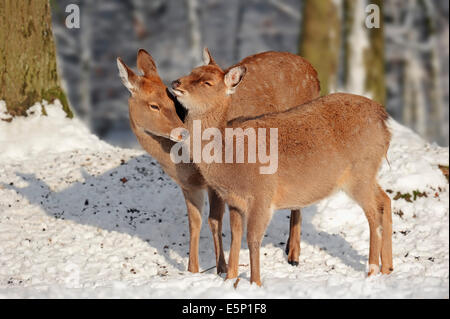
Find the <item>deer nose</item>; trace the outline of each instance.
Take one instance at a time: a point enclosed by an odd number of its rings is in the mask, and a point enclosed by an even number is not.
[[[173,84],[171,84],[173,89],[175,89],[179,87],[181,83],[179,80],[176,80],[171,83]]]

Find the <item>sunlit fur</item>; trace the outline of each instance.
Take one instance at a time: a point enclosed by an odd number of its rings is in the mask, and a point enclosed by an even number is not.
[[[169,138],[172,129],[184,125],[177,116],[175,104],[157,73],[153,60],[147,52],[139,50],[137,62],[139,68],[146,76],[138,76],[119,59],[120,64],[126,72],[125,85],[132,88],[129,103],[130,121],[132,129],[144,149],[159,162],[166,173],[182,188],[188,210],[190,236],[189,271],[198,272],[198,243],[201,224],[201,210],[203,206],[203,191],[206,187],[204,180],[194,164],[174,164],[170,158],[170,150],[174,143]],[[233,96],[233,111],[229,114],[231,119],[243,116],[254,116],[269,112],[287,109],[318,97],[320,90],[316,72],[308,62],[296,55],[283,52],[265,52],[245,58],[237,65],[244,65],[249,72]],[[227,268],[223,256],[221,229],[224,203],[210,188],[210,214],[209,221],[216,250],[216,259],[219,272],[226,272]],[[230,219],[233,226],[232,246],[230,252],[231,276],[237,275],[237,270],[242,228],[238,213],[231,206]],[[293,264],[298,264],[300,249],[300,212],[296,209],[291,215],[291,229],[288,244],[288,261]],[[220,70],[213,58],[209,57],[209,67]],[[160,112],[150,108],[151,103],[159,106]],[[260,79],[265,79],[264,86],[259,85]],[[289,92],[287,96],[282,92]]]
[[[247,225],[247,240],[250,251],[251,269],[251,281],[260,285],[259,250],[263,235],[272,215],[273,210],[302,208],[318,201],[342,189],[363,208],[370,226],[370,241],[369,264],[379,265],[380,254],[382,261],[382,273],[388,274],[393,270],[391,240],[392,227],[390,199],[377,183],[376,176],[382,160],[386,155],[389,146],[391,135],[386,125],[387,115],[383,106],[365,97],[349,94],[333,94],[319,98],[300,106],[286,111],[258,116],[242,117],[233,121],[227,120],[237,107],[236,100],[243,107],[247,107],[248,100],[240,100],[226,93],[227,88],[223,81],[226,72],[210,72],[210,68],[202,67],[196,69],[189,75],[179,79],[179,90],[186,92],[178,99],[194,113],[188,112],[187,125],[191,131],[193,120],[201,120],[203,127],[217,127],[223,131],[225,127],[240,128],[278,128],[278,171],[272,175],[263,175],[259,173],[259,164],[246,163],[242,164],[211,164],[199,163],[198,166],[207,183],[218,192],[228,205],[239,211]],[[258,92],[265,94],[267,78],[261,77],[246,88],[239,86],[235,94],[244,90],[245,94]],[[206,87],[202,85],[203,80],[212,78],[218,85]],[[278,83],[281,91],[288,95],[282,84]],[[242,80],[244,85],[247,77],[252,72],[247,72]],[[383,230],[382,237],[378,237],[380,224]]]

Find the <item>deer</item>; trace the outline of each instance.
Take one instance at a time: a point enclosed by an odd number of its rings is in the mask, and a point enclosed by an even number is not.
[[[281,111],[227,121],[228,115],[235,107],[236,93],[249,94],[253,92],[265,92],[265,78],[250,79],[254,70],[244,65],[239,65],[223,70],[213,65],[195,67],[191,73],[172,82],[172,91],[183,106],[187,109],[186,128],[191,135],[195,121],[200,121],[201,129],[218,128],[222,133],[228,128],[251,129],[272,128],[277,129],[278,169],[269,174],[261,174],[258,163],[223,163],[218,162],[206,163],[202,161],[196,164],[207,184],[215,190],[239,219],[231,223],[232,241],[232,249],[237,250],[229,253],[227,280],[238,276],[238,263],[242,225],[246,224],[247,244],[249,249],[251,273],[250,282],[261,286],[260,265],[260,248],[263,236],[275,209],[299,209],[313,204],[339,191],[343,191],[362,208],[368,221],[370,232],[369,267],[368,276],[380,273],[380,256],[382,275],[393,272],[392,251],[392,219],[390,198],[377,182],[377,173],[383,159],[387,154],[391,138],[391,133],[386,123],[388,116],[383,106],[365,97],[346,93],[336,93],[317,98],[302,105]],[[291,93],[290,88],[281,88],[287,96]],[[223,140],[216,143],[223,147]]]
[[[216,259],[217,274],[227,272],[222,243],[222,222],[225,206],[224,202],[213,189],[208,186],[196,166],[189,163],[175,164],[170,157],[171,147],[179,140],[171,134],[173,128],[184,127],[183,119],[186,111],[172,95],[159,76],[155,62],[147,51],[140,49],[137,55],[137,67],[143,75],[136,74],[118,57],[117,62],[120,78],[131,94],[128,102],[130,125],[140,144],[152,157],[158,161],[162,168],[181,188],[185,201],[188,213],[190,238],[188,271],[195,273],[199,271],[198,255],[199,239],[202,220],[201,215],[206,190],[209,198],[210,208],[208,223],[213,236]],[[311,100],[319,96],[320,86],[316,72],[309,62],[299,56],[285,52],[270,52],[258,53],[244,59],[239,63],[253,69],[253,76],[248,78],[256,81],[260,76],[267,79],[265,92],[254,92],[254,97],[245,90],[245,84],[241,85],[245,94],[236,94],[236,106],[230,114],[230,117],[253,116],[277,110],[282,110]],[[298,266],[300,250],[301,213],[298,209],[291,211],[289,238],[286,247],[289,263],[294,266]],[[203,52],[204,64],[220,68],[206,47]],[[291,96],[285,96],[279,85],[291,90]],[[231,212],[230,222],[240,222],[235,214]],[[264,101],[259,101],[258,95],[264,93]],[[233,241],[234,252],[236,250],[236,237]]]

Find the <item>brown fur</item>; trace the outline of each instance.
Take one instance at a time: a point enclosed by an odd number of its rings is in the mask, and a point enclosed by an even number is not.
[[[332,94],[312,101],[304,105],[282,112],[250,117],[233,121],[224,121],[232,110],[233,95],[226,95],[231,89],[239,93],[241,79],[247,76],[244,68],[229,69],[227,74],[216,69],[212,72],[211,67],[200,67],[193,70],[191,74],[179,79],[176,88],[179,101],[189,109],[187,124],[191,132],[193,119],[201,119],[202,128],[215,127],[224,131],[225,127],[254,128],[278,128],[278,169],[273,175],[263,175],[259,173],[259,163],[229,164],[214,163],[210,164],[201,163],[197,164],[208,185],[216,190],[229,206],[240,212],[247,225],[247,240],[250,251],[251,269],[251,281],[260,285],[259,250],[262,238],[274,210],[281,209],[295,209],[305,207],[326,197],[338,190],[343,190],[362,207],[368,219],[370,230],[369,275],[378,271],[380,254],[382,259],[382,273],[392,272],[391,223],[390,201],[375,179],[382,160],[388,150],[391,135],[386,125],[387,114],[382,106],[371,100],[360,96],[348,94]],[[213,86],[202,86],[203,78],[207,78],[215,84]],[[228,277],[237,276],[237,269],[229,270]],[[232,226],[237,225],[237,233],[241,232],[242,225],[235,221]],[[377,235],[382,232],[381,238]]]
[[[129,102],[130,123],[133,131],[142,147],[154,158],[159,162],[166,173],[182,188],[188,211],[190,235],[189,271],[198,273],[198,244],[201,225],[201,214],[203,203],[203,191],[207,186],[197,167],[192,164],[174,164],[170,158],[170,150],[174,143],[170,139],[170,133],[173,128],[184,126],[177,115],[174,100],[166,93],[167,89],[158,75],[154,61],[146,51],[140,50],[138,54],[137,65],[145,76],[138,76],[119,59],[119,63],[126,71],[127,80],[132,86]],[[241,85],[242,93],[235,94],[236,101],[231,104],[236,106],[231,114],[230,119],[241,116],[257,115],[284,109],[306,102],[318,97],[320,90],[316,73],[310,64],[300,57],[289,53],[277,52],[267,52],[248,57],[239,63],[248,66],[250,71],[245,83]],[[209,224],[213,235],[218,273],[227,272],[222,243],[222,220],[224,209],[224,202],[212,189],[208,188],[210,204]],[[292,213],[289,246],[288,259],[291,264],[298,264],[300,249],[300,226],[292,223],[292,221],[299,222],[299,211]],[[232,268],[237,270],[239,252],[241,236],[234,231],[232,235],[232,243],[235,259],[230,256],[230,261]],[[261,90],[257,90],[252,94],[252,83],[263,77],[269,79],[266,85],[269,89],[261,100]],[[289,88],[292,92],[288,99],[283,96],[278,84],[285,88]],[[209,66],[220,69],[206,50],[209,60]],[[231,206],[230,208],[230,220],[236,219]],[[297,80],[304,84],[298,89]],[[261,105],[258,101],[266,101],[267,105]],[[150,105],[158,106],[159,110],[153,109]],[[279,74],[284,74],[286,78],[280,79]]]

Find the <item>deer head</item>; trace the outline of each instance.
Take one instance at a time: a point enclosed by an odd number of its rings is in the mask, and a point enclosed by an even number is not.
[[[172,92],[176,95],[178,100],[193,114],[203,113],[218,105],[224,105],[230,101],[230,95],[235,93],[236,89],[241,82],[246,72],[245,66],[240,66],[234,67],[224,72],[215,62],[212,58],[207,48],[205,48],[203,58],[205,65],[193,69],[191,73],[172,82]]]
[[[172,129],[179,127],[183,127],[182,116],[183,118],[183,110],[177,103],[176,99],[172,96],[158,75],[155,63],[151,55],[141,48],[137,55],[137,66],[142,75],[137,75],[123,62],[121,58],[117,58],[117,63],[120,77],[124,85],[129,91],[131,95],[129,99],[129,110],[131,126],[134,131],[142,131],[150,135],[154,135],[172,139],[178,142],[178,137],[171,136]]]

